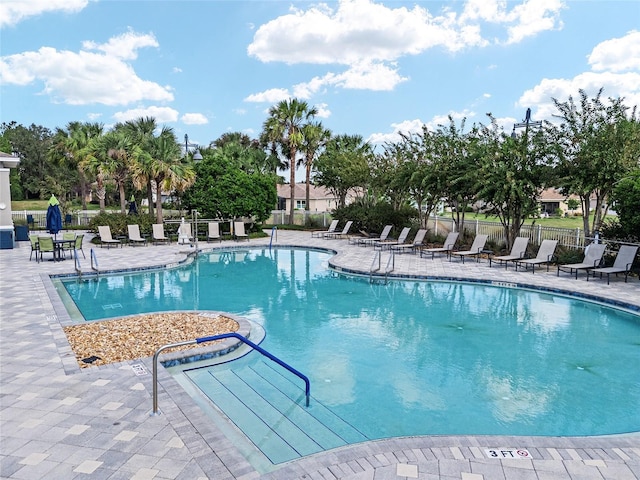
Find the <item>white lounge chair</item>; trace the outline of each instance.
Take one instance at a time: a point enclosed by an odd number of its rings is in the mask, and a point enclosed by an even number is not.
[[[451,251],[449,258],[450,262],[453,255],[459,256],[462,260],[463,265],[465,257],[476,257],[476,261],[479,261],[480,254],[483,252],[486,242],[489,236],[485,234],[478,234],[475,238],[469,250],[463,251]]]
[[[127,226],[128,230],[128,240],[131,245],[145,245],[146,247],[147,240],[140,235],[139,225],[136,224]]]
[[[245,233],[245,229],[244,222],[240,221],[236,221],[238,222],[234,222],[234,236],[236,240],[236,241],[241,240],[245,240],[249,241],[249,236]]]
[[[154,244],[162,242],[168,243],[170,239],[165,235],[164,228],[164,224],[152,224],[152,240]]]
[[[222,238],[220,234],[219,223],[220,222],[209,222],[208,225],[208,230],[207,241],[220,241],[221,243]]]
[[[178,239],[178,244],[187,244],[187,243],[191,244],[193,242],[194,238],[192,233],[191,224],[186,222],[182,221],[179,226],[177,231]]]
[[[493,262],[504,263],[506,269],[507,269],[509,262],[514,262],[517,260],[524,259],[526,254],[526,250],[528,245],[529,239],[528,237],[517,237],[514,242],[511,251],[509,255],[497,256],[493,257],[489,256],[489,266],[491,267]]]
[[[535,269],[536,265],[547,264],[547,271],[549,271],[549,266],[555,257],[555,251],[558,241],[556,240],[546,240],[542,240],[542,242],[535,258],[518,260],[514,261],[517,271],[519,266],[524,266],[526,271],[527,267],[532,265],[532,273],[535,273]]]
[[[109,225],[105,226],[98,226],[98,230],[101,243],[101,247],[106,245],[108,249],[112,245],[122,245],[120,240],[114,239],[112,237],[111,231]]]
[[[630,272],[639,248],[638,246],[622,245],[617,253],[614,265],[610,267],[596,268],[587,271],[587,281],[589,280],[590,272],[594,274],[594,278],[598,272],[601,279],[604,272],[607,276],[607,283],[609,286],[610,278],[610,274],[615,273],[613,274],[624,273],[625,275],[625,284],[627,281],[629,272]]]
[[[452,252],[455,245],[457,241],[459,236],[459,232],[450,232],[447,236],[442,247],[437,247],[422,249],[420,251],[420,256],[423,257],[423,253],[425,255],[431,253],[431,259],[434,259],[435,253],[444,253],[448,256]]]
[[[576,280],[578,277],[578,272],[581,270],[586,270],[588,275],[588,270],[596,268],[600,266],[606,245],[592,243],[585,248],[585,256],[582,262],[571,264],[557,265],[557,275],[558,277],[561,271],[570,273],[570,274],[575,275]]]
[[[410,227],[404,227],[396,240],[390,240],[378,241],[374,242],[374,249],[378,249],[382,250],[389,249],[394,245],[400,245],[405,243],[408,236],[410,232]]]
[[[416,234],[412,242],[408,242],[401,244],[391,245],[391,250],[401,253],[408,251],[414,252],[422,246],[423,246],[424,238],[427,232],[427,229],[419,229]]]
[[[313,231],[311,232],[312,238],[321,238],[323,237],[325,233],[331,233],[335,232],[339,222],[338,220],[333,220],[330,225],[328,229],[329,230],[317,231]]]

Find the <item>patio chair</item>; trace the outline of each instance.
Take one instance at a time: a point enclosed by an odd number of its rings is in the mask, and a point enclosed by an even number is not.
[[[52,237],[46,236],[38,236],[38,248],[40,256],[40,260],[43,261],[43,253],[51,253],[54,261],[56,258],[55,246]]]
[[[29,237],[31,249],[30,256],[30,262],[32,258],[32,255],[35,251],[36,255],[36,259],[37,263],[39,261],[38,257],[39,253],[38,254],[39,250],[38,235],[34,234],[30,234]]]
[[[347,237],[348,239],[349,231],[350,229],[353,222],[354,221],[347,221],[342,231],[341,232],[325,233],[323,237],[324,238],[328,239],[329,238],[335,239],[339,239],[343,237]]]
[[[87,259],[86,258],[86,257],[83,250],[83,242],[84,234],[80,234],[75,237],[74,250],[75,254],[75,258],[77,258],[78,252],[82,252],[83,258]]]
[[[375,244],[375,242],[381,242],[386,241],[394,225],[385,225],[380,235],[376,237],[368,237],[358,238],[356,243],[359,245],[367,246]]]
[[[167,243],[171,240],[166,236],[164,230],[164,224],[152,224],[152,242],[155,244],[162,242]]]
[[[549,271],[549,267],[551,263],[555,258],[555,251],[558,241],[556,240],[547,240],[542,241],[535,258],[516,260],[514,260],[516,272],[519,266],[524,266],[526,271],[529,265],[532,266],[532,273],[535,274],[535,269],[536,265],[547,264],[547,271]]]
[[[98,226],[98,230],[101,243],[101,247],[106,245],[108,249],[111,245],[117,246],[115,245],[122,246],[120,240],[112,238],[110,227],[108,226]]]
[[[222,238],[220,234],[219,222],[209,222],[208,225],[208,230],[207,241],[217,241],[221,242]]]
[[[466,257],[476,257],[476,261],[479,261],[480,254],[483,253],[487,239],[488,239],[488,235],[484,234],[478,234],[474,239],[472,245],[469,250],[463,251],[452,251],[449,256],[450,262],[453,255],[459,256],[462,260],[463,265]]]
[[[238,241],[243,239],[249,241],[249,236],[245,232],[245,227],[244,222],[240,221],[236,221],[238,222],[234,222],[234,236],[236,241]]]
[[[504,263],[506,269],[507,269],[509,262],[514,262],[517,260],[524,259],[526,254],[526,250],[528,245],[529,239],[528,237],[517,237],[514,242],[511,251],[509,255],[497,256],[493,257],[489,256],[489,266],[491,267],[493,262]]]
[[[416,234],[412,242],[402,243],[404,244],[391,245],[391,250],[399,253],[403,253],[406,251],[414,252],[419,249],[423,246],[424,238],[427,232],[427,229],[419,229]]]
[[[147,240],[141,236],[139,226],[140,225],[134,224],[127,226],[128,230],[128,241],[132,246],[137,245],[142,245],[146,246]]]
[[[624,273],[625,277],[625,283],[627,283],[628,275],[631,270],[633,264],[639,248],[638,246],[625,245],[621,245],[612,267],[595,268],[587,271],[587,281],[589,280],[590,272],[594,274],[594,279],[597,273],[599,273],[601,279],[604,272],[607,276],[607,286],[610,282],[610,274]]]
[[[557,266],[557,275],[558,277],[561,271],[575,275],[576,280],[578,277],[578,271],[583,270],[587,271],[590,269],[596,268],[600,266],[606,245],[592,243],[585,248],[585,257],[581,263],[567,264]]]
[[[63,243],[60,247],[62,252],[66,257],[66,252],[72,252],[74,247],[76,236],[77,235],[73,232],[63,232],[62,236],[62,240],[69,242],[67,243]]]
[[[339,222],[338,220],[333,220],[330,225],[328,229],[329,230],[319,231],[313,231],[311,232],[312,238],[323,238],[325,233],[331,233],[335,232]]]
[[[422,249],[420,251],[420,255],[421,259],[424,255],[431,253],[431,259],[433,260],[436,253],[444,253],[448,257],[457,242],[459,236],[459,232],[449,232],[446,238],[442,247],[437,247]]]
[[[389,249],[394,245],[400,245],[405,243],[408,236],[410,232],[410,227],[404,227],[396,240],[390,240],[378,241],[374,242],[374,249],[378,249],[382,250]]]

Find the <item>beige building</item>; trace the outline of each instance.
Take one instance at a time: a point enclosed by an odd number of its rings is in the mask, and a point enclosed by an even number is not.
[[[338,198],[333,195],[326,187],[310,185],[309,212],[329,212],[335,209],[338,205]],[[275,210],[283,210],[290,211],[290,199],[291,193],[290,188],[290,184],[277,185],[278,204]],[[306,210],[306,184],[299,183],[295,185],[295,210]],[[355,197],[351,194],[347,196],[346,203],[351,203]]]
[[[582,215],[582,207],[580,197],[576,195],[566,195],[561,193],[560,189],[554,188],[546,188],[541,194],[539,198],[540,208],[540,215],[553,215],[560,211],[562,215],[566,214],[571,215]],[[570,210],[567,201],[572,198],[578,202],[578,207],[574,210]],[[595,198],[592,198],[590,202],[590,208],[595,208]]]

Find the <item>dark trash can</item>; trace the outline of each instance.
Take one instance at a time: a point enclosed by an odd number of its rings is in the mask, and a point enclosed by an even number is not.
[[[16,241],[29,241],[29,229],[28,225],[16,225],[14,226],[15,230],[15,237]]]
[[[0,230],[0,249],[14,249],[14,232],[11,230]]]

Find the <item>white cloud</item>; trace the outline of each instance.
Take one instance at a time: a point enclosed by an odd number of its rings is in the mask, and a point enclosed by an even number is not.
[[[509,37],[507,41],[508,44],[519,43],[524,39],[535,35],[543,31],[561,29],[563,25],[559,18],[559,13],[564,7],[562,1],[558,0],[528,0],[523,3],[515,6],[507,18],[513,24],[508,27]]]
[[[181,118],[182,122],[187,125],[199,125],[208,124],[209,122],[206,116],[202,114],[198,113],[185,113]]]
[[[596,46],[588,57],[588,62],[594,71],[608,71],[619,72],[636,70],[640,70],[640,31],[632,31],[623,37],[611,39],[603,42]]]
[[[159,47],[158,42],[152,34],[142,35],[129,30],[127,33],[109,39],[107,43],[103,44],[98,44],[92,41],[87,41],[83,42],[83,49],[88,50],[96,50],[102,52],[108,57],[119,58],[125,60],[136,60],[138,49],[146,47]]]
[[[375,133],[369,136],[366,141],[374,145],[378,144],[391,143],[400,141],[401,137],[400,133],[406,134],[417,133],[421,133],[424,123],[419,119],[412,120],[406,120],[399,123],[391,123],[392,132],[384,133]]]
[[[39,81],[45,84],[42,93],[50,96],[54,102],[74,105],[101,104],[112,106],[129,104],[140,100],[163,101],[173,101],[173,95],[169,87],[139,78],[131,65],[123,60],[135,58],[137,49],[146,46],[158,46],[153,36],[129,33],[111,39],[106,44],[100,45],[92,43],[86,45],[92,49],[108,53],[95,53],[85,49],[75,52],[47,47],[42,47],[37,51],[31,51],[7,56],[0,58],[0,83],[24,86]],[[114,48],[118,44],[121,53],[114,53]]]
[[[571,95],[575,100],[578,95],[579,90],[583,90],[591,97],[595,96],[599,90],[603,88],[603,97],[624,98],[624,104],[629,107],[640,106],[640,32],[632,31],[623,37],[607,40],[595,46],[587,60],[594,70],[582,73],[570,79],[543,79],[539,84],[523,93],[517,103],[521,107],[535,109],[535,120],[553,120],[553,115],[558,113],[552,101],[552,97],[564,103]]]
[[[326,119],[330,117],[332,112],[328,109],[328,105],[325,103],[320,103],[315,105],[316,108],[318,113],[316,115],[317,117]]]
[[[89,0],[3,0],[0,4],[0,29],[8,26],[12,26],[29,17],[36,16],[45,13],[60,11],[66,13],[75,13],[80,11],[88,5]]]
[[[174,108],[164,107],[151,106],[151,107],[131,109],[123,112],[116,112],[112,117],[118,122],[124,122],[137,119],[143,117],[154,117],[158,123],[175,122],[178,117],[178,113]]]
[[[245,98],[244,101],[249,102],[259,102],[276,103],[286,99],[291,98],[291,94],[285,89],[281,89],[273,88],[260,93],[252,94]]]

